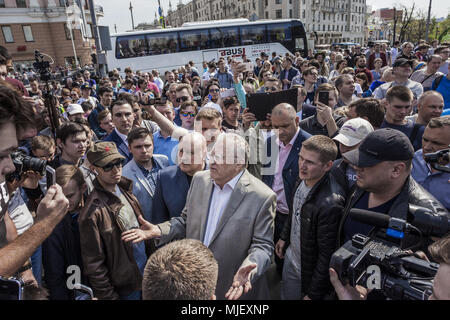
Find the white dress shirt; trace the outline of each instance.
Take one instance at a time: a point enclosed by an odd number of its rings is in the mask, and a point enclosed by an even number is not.
[[[214,234],[218,223],[228,203],[232,193],[237,183],[241,177],[244,172],[243,170],[232,179],[226,183],[222,189],[213,181],[214,187],[209,209],[206,229],[203,244],[208,247]]]
[[[127,135],[125,135],[121,133],[116,129],[118,128],[116,128],[114,129],[119,136],[124,142],[128,147]]]

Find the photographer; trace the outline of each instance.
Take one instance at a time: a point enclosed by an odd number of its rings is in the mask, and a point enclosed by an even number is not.
[[[355,208],[387,214],[391,217],[407,220],[408,205],[412,204],[427,208],[437,215],[448,215],[447,210],[431,195],[425,190],[410,176],[414,151],[410,141],[406,135],[399,131],[389,128],[377,130],[371,133],[363,140],[358,148],[342,155],[355,167],[357,175],[357,186],[350,195],[339,228],[339,248],[346,241],[351,239],[353,235],[358,234],[368,235],[373,226],[356,221],[349,216],[350,209]],[[429,238],[418,240],[417,237],[411,236],[405,245],[414,250],[425,250],[429,242]]]
[[[50,234],[55,226],[63,217],[67,211],[68,201],[63,194],[60,186],[54,186],[49,189],[46,195],[42,200],[37,210],[35,224],[16,239],[8,244],[7,237],[8,233],[11,229],[11,221],[8,217],[7,208],[9,197],[6,190],[5,181],[5,175],[15,171],[15,167],[12,162],[10,156],[11,152],[18,148],[18,140],[22,139],[23,132],[34,122],[34,115],[30,105],[26,102],[12,90],[4,86],[0,86],[0,190],[0,203],[1,207],[0,214],[0,276],[7,277],[12,275],[21,268],[37,248]]]
[[[448,280],[450,277],[450,258],[449,254],[450,250],[450,235],[430,245],[428,249],[431,255],[433,260],[440,264],[437,272],[433,280],[432,293],[428,299],[431,300],[450,300],[450,281]],[[362,300],[367,298],[368,290],[358,285],[355,287],[348,285],[343,285],[339,279],[336,271],[332,268],[329,269],[330,276],[330,280],[335,290],[339,300]]]

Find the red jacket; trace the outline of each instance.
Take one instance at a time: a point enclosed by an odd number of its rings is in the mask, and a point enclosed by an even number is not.
[[[369,56],[368,63],[368,68],[369,70],[373,70],[375,69],[374,62],[375,58],[376,60],[375,53],[375,52]],[[383,62],[382,67],[386,66],[387,64],[386,54],[383,52],[379,52],[381,58]]]

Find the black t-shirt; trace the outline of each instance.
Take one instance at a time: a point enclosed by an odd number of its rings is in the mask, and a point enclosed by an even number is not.
[[[396,125],[389,123],[384,120],[380,128],[390,128],[395,129],[402,132],[409,138],[411,142],[415,151],[416,151],[422,148],[422,138],[425,128],[424,126],[420,126],[417,131],[417,132],[415,136],[416,137],[411,137],[414,127],[414,123],[413,121],[408,119],[407,124],[401,125]],[[412,138],[413,138],[413,141],[411,141]]]
[[[352,239],[355,234],[359,233],[367,236],[374,227],[373,225],[366,224],[355,220],[348,216],[345,221],[343,230],[344,230],[345,242]],[[382,205],[372,208],[368,208],[369,194],[371,193],[365,192],[355,204],[352,208],[356,208],[381,213],[388,213],[392,205],[398,197],[396,196]]]

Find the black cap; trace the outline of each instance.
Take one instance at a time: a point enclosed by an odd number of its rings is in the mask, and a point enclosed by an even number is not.
[[[409,65],[412,69],[413,65],[412,61],[404,58],[397,58],[392,66],[393,67],[400,67],[402,66]]]
[[[367,135],[358,148],[348,152],[343,155],[349,162],[356,166],[361,168],[374,166],[383,161],[402,161],[411,160],[414,156],[414,149],[408,137],[400,131],[389,128],[376,130]]]

